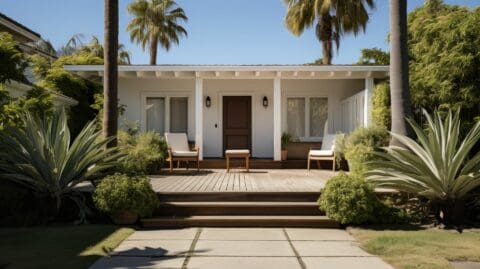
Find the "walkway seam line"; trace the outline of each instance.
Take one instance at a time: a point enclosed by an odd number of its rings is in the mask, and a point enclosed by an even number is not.
[[[181,268],[183,269],[187,269],[187,264],[188,266],[189,261],[193,254],[196,246],[197,241],[198,241],[203,229],[202,228],[198,228],[196,233],[194,239],[193,239],[187,254]]]
[[[293,244],[293,243],[290,238],[285,228],[282,228],[282,229],[287,240],[293,251],[295,256],[296,256],[297,260],[299,263],[301,268],[303,269],[307,269],[307,268],[301,257],[296,249]]]

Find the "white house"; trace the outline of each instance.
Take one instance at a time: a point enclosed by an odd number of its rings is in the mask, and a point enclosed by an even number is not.
[[[129,65],[119,67],[118,97],[120,103],[126,105],[126,118],[130,121],[139,121],[141,130],[152,130],[160,133],[169,132],[183,132],[201,148],[201,158],[222,158],[225,149],[236,148],[250,149],[253,157],[281,160],[281,134],[287,132],[303,141],[321,141],[325,133],[349,132],[359,126],[368,125],[370,120],[371,97],[375,78],[388,78],[388,66],[366,66],[344,65],[319,66],[297,65],[160,65],[153,66]],[[65,67],[66,70],[87,78],[103,75],[103,66],[74,65]]]

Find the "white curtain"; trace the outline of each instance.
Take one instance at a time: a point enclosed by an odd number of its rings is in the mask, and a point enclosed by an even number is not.
[[[305,98],[287,98],[287,132],[291,135],[295,137],[305,137]]]
[[[170,100],[170,132],[175,133],[187,133],[188,125],[188,97],[171,97]]]
[[[310,113],[309,117],[310,121],[310,137],[323,137],[324,133],[325,125],[328,115],[328,98],[310,98]]]
[[[163,135],[165,131],[165,98],[149,97],[147,99],[146,114],[147,120],[146,129],[149,131],[154,131],[159,133]]]

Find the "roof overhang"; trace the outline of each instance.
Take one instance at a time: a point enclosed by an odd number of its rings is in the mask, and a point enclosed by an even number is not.
[[[389,66],[367,65],[280,65],[120,65],[118,68],[118,75],[122,78],[196,78],[221,79],[261,79],[278,77],[286,79],[350,79],[373,78],[387,78],[389,75]],[[65,70],[76,74],[82,77],[90,79],[96,77],[103,76],[103,65],[64,65]]]

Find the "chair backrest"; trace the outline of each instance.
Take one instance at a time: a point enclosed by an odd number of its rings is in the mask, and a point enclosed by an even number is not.
[[[324,136],[323,139],[321,147],[322,150],[332,150],[333,152],[335,145],[335,134],[328,134]]]
[[[190,148],[189,148],[187,135],[184,133],[165,133],[165,138],[168,145],[172,150],[173,151],[190,151]]]

